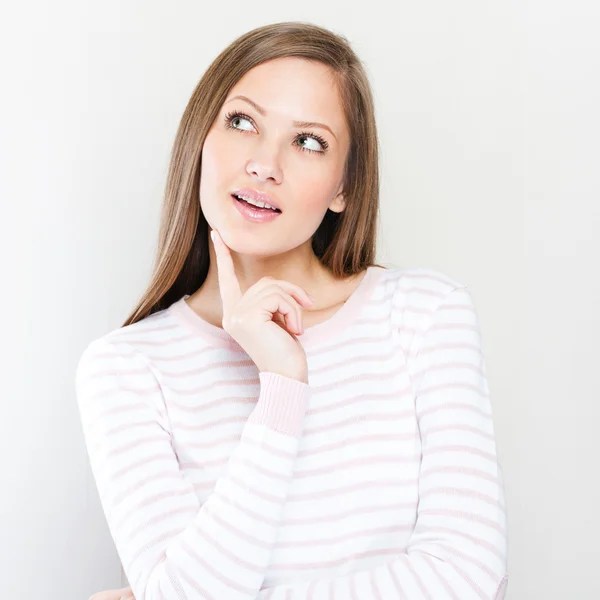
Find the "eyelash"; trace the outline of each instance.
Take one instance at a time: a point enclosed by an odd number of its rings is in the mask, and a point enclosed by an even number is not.
[[[319,154],[326,154],[329,144],[322,137],[310,132],[302,132],[297,135],[296,139],[303,137],[309,137],[314,139],[320,143],[323,148],[323,151],[308,149],[310,148],[299,147],[301,151],[304,151]],[[231,121],[235,118],[242,118],[247,120],[254,124],[253,120],[245,113],[238,111],[234,111],[227,113],[224,120],[227,128],[245,133],[250,133],[232,126]]]

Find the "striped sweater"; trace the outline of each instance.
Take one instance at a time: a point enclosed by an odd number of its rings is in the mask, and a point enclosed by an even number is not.
[[[469,289],[442,272],[424,268],[387,268],[372,266],[345,304],[330,319],[306,329],[299,337],[307,354],[309,383],[261,371],[228,333],[198,316],[186,302],[188,295],[137,323],[116,329],[90,342],[79,359],[75,377],[78,407],[91,468],[109,529],[136,600],[394,600],[498,600],[504,597],[507,581],[507,521],[501,468],[497,458],[493,419],[478,318]]]

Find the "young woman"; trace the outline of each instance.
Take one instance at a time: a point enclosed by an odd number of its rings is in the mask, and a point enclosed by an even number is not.
[[[97,593],[91,598],[106,600],[134,597],[138,600],[362,599],[459,600],[502,599],[507,582],[507,532],[502,477],[497,458],[491,405],[477,314],[468,288],[441,272],[423,268],[386,268],[374,262],[379,197],[377,135],[372,97],[365,71],[345,38],[311,24],[290,22],[264,26],[239,37],[214,60],[193,92],[177,133],[168,176],[155,271],[145,295],[123,326],[91,342],[80,357],[76,376],[78,404],[93,473],[107,521],[131,588]]]

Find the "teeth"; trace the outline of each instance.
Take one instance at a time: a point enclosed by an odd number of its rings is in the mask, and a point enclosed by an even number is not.
[[[240,198],[251,204],[259,207],[266,208],[276,211],[277,211],[277,209],[269,205],[269,204],[254,200],[248,197],[243,196],[236,194],[236,197]]]

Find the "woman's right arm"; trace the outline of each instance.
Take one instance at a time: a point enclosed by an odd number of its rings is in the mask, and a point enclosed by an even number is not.
[[[260,393],[256,406],[248,419],[223,475],[218,480],[210,497],[201,506],[193,485],[182,472],[172,444],[167,413],[159,382],[146,358],[127,343],[100,338],[88,345],[79,361],[76,374],[77,400],[90,463],[108,525],[129,583],[137,600],[254,600],[259,592],[268,566],[291,482],[310,390],[307,383],[277,373],[260,372]]]

